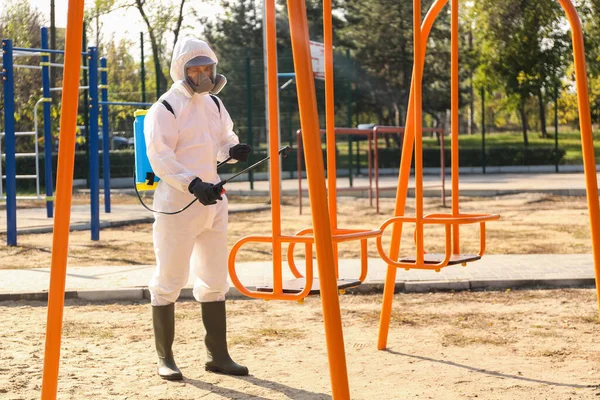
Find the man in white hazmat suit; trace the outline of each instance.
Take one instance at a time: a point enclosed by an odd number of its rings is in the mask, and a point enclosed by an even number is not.
[[[157,267],[149,286],[150,290],[155,340],[158,357],[158,375],[164,379],[181,380],[182,375],[173,358],[172,346],[174,338],[174,304],[182,288],[187,284],[190,270],[196,279],[192,294],[201,303],[202,318],[206,331],[205,342],[207,353],[205,370],[235,375],[248,375],[248,369],[234,362],[227,351],[225,295],[228,290],[227,271],[228,250],[227,245],[228,203],[222,187],[216,169],[216,164],[230,157],[234,160],[248,161],[250,146],[240,143],[233,129],[233,123],[227,111],[216,95],[226,83],[225,77],[216,73],[217,58],[206,42],[192,38],[182,38],[175,45],[170,72],[174,84],[150,109],[145,118],[144,132],[149,160],[155,174],[161,179],[154,195],[154,209],[170,211],[179,209],[195,197],[200,200],[184,212],[174,215],[155,214],[153,236]]]

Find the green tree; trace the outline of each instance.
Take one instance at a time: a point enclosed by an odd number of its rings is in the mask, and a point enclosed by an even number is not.
[[[100,45],[105,41],[102,33],[103,24],[100,18],[111,13],[124,6],[117,4],[117,0],[94,0],[93,6],[86,8],[84,15],[84,20],[89,39],[92,37],[96,40],[92,41],[99,49],[99,53],[101,54],[104,52]]]
[[[348,0],[342,4],[347,23],[341,34],[342,38],[348,42],[354,59],[373,76],[377,78],[370,86],[376,99],[373,105],[377,110],[380,122],[404,125],[412,76],[413,58],[413,17],[412,2],[400,2],[389,0]],[[423,80],[423,111],[431,116],[440,125],[441,117],[450,106],[449,54],[450,22],[448,13],[441,13],[433,26],[430,36]],[[424,1],[422,9],[426,11],[433,2]]]
[[[569,48],[568,35],[561,26],[564,22],[560,5],[556,2],[549,2],[545,0],[508,0],[500,2],[492,0],[482,0],[475,3],[473,16],[475,20],[477,41],[481,48],[481,76],[492,85],[500,85],[508,96],[516,99],[521,120],[524,144],[528,145],[527,101],[530,96],[535,96],[538,100],[539,118],[542,135],[547,137],[546,126],[546,93],[551,94],[568,64],[565,58]]]
[[[213,21],[202,17],[199,21],[203,28],[203,37],[211,46],[219,58],[218,72],[226,76],[228,80],[228,84],[219,96],[227,107],[236,126],[244,135],[248,135],[250,127],[247,126],[248,107],[252,107],[253,126],[257,122],[264,127],[265,116],[264,111],[265,98],[264,91],[262,12],[260,2],[252,0],[222,0],[219,5],[223,8],[221,17]],[[247,61],[250,61],[251,81],[251,101],[248,105],[248,91]],[[256,139],[260,140],[264,130],[256,131]]]
[[[187,0],[179,0],[165,4],[160,0],[126,0],[128,6],[133,6],[138,10],[147,28],[152,50],[153,65],[156,87],[156,95],[159,96],[166,90],[168,81],[166,72],[169,68],[170,58],[173,48],[179,37],[185,15],[183,10]],[[168,46],[167,41],[169,33],[173,35],[173,41],[171,46]]]
[[[108,69],[109,101],[127,101],[132,102],[139,101],[140,96],[139,85],[140,74],[139,65],[134,59],[130,48],[137,46],[133,42],[124,39],[118,42],[110,41],[106,44],[106,54]],[[133,121],[133,111],[132,107],[118,106],[111,106],[109,109],[109,125],[112,132],[131,132]]]

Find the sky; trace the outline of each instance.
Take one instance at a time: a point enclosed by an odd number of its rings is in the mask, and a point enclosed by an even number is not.
[[[137,9],[130,8],[126,10],[119,10],[105,16],[101,19],[103,23],[102,32],[105,41],[114,36],[115,40],[126,38],[136,43],[139,43],[140,32],[143,32],[147,38],[146,27]],[[66,28],[68,0],[55,0],[55,12],[56,26]],[[49,26],[50,16],[50,0],[26,0],[34,7],[39,9],[42,13]],[[194,2],[196,9],[199,15],[206,16],[215,15],[215,6],[210,4],[210,2]],[[86,0],[86,7],[93,4],[93,0]],[[89,40],[94,40],[89,38],[87,42],[91,45],[95,44]],[[147,42],[145,47],[149,52],[149,45]],[[166,2],[170,2],[170,0],[162,0]]]

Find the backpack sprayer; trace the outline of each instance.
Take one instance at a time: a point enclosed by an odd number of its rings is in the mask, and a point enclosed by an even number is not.
[[[145,139],[143,130],[144,120],[147,110],[139,110],[134,113],[135,118],[134,127],[134,143],[135,163],[134,186],[135,191],[138,198],[143,207],[152,212],[168,215],[174,215],[183,212],[199,199],[196,198],[187,205],[179,210],[171,212],[153,210],[144,203],[139,193],[141,191],[146,191],[155,190],[160,180],[154,173],[147,157]],[[221,194],[225,193],[223,186],[239,176],[257,167],[270,159],[270,155],[259,161],[213,186],[222,188]],[[278,153],[285,158],[291,150],[291,146],[286,146],[279,149]],[[217,169],[233,158],[229,157],[225,160],[217,164]]]

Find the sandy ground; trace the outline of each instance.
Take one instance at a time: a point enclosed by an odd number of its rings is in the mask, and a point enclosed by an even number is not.
[[[345,295],[341,297],[347,364],[352,399],[553,399],[598,399],[600,395],[600,349],[595,290],[571,289],[567,290],[402,294],[396,295],[387,352],[375,350],[381,295]],[[79,301],[68,301],[65,310],[59,386],[59,399],[311,399],[331,399],[331,389],[319,297],[311,297],[304,304],[247,300],[228,301],[230,350],[235,359],[249,367],[252,375],[235,378],[203,371],[204,352],[198,303],[182,302],[177,304],[175,355],[186,379],[181,382],[165,382],[156,376],[150,310],[148,303],[85,304]],[[0,303],[0,399],[39,399],[43,355],[46,308],[39,302]]]
[[[404,294],[396,295],[387,352],[375,350],[381,295],[345,295],[340,297],[348,371],[352,399],[600,399],[600,334],[595,290],[584,289],[567,290]],[[204,372],[203,332],[198,303],[181,301],[177,306],[176,357],[186,379],[182,382],[164,382],[155,375],[155,358],[149,303],[141,302],[91,304],[80,301],[66,301],[58,399],[331,399],[331,389],[320,298],[311,296],[304,304],[242,300],[228,302],[230,347],[235,359],[250,367],[250,377],[235,378]],[[585,199],[531,194],[485,199],[463,199],[461,208],[465,212],[494,212],[502,215],[502,221],[488,224],[488,253],[591,253],[591,247]],[[41,385],[46,315],[45,302],[0,302],[0,399],[38,399]],[[89,241],[89,232],[72,232],[69,262],[71,266],[102,265],[153,264],[150,224],[103,230],[99,243]],[[0,268],[50,267],[51,235],[20,236],[20,247],[1,250]],[[339,227],[377,228],[393,211],[393,201],[384,199],[381,215],[377,215],[364,199],[339,199]],[[270,213],[262,212],[231,215],[230,246],[242,236],[270,231]],[[291,201],[283,206],[284,234],[310,226],[310,215],[298,216],[295,204]],[[272,255],[268,246],[244,247],[237,260],[267,260]],[[478,229],[462,228],[463,249],[474,248],[478,238]],[[426,230],[426,243],[431,251],[442,236],[441,230]],[[357,257],[356,244],[340,246],[340,258]],[[412,232],[405,228],[403,250],[410,253]],[[441,210],[438,199],[427,199],[428,213]],[[374,244],[370,243],[369,256],[377,256]],[[414,212],[414,202],[409,202],[408,212]]]
[[[501,221],[487,223],[487,254],[504,254],[591,253],[591,245],[587,205],[585,197],[563,197],[540,194],[521,194],[492,198],[461,198],[461,211],[467,213],[496,213],[501,215]],[[70,236],[69,266],[118,265],[145,265],[155,263],[152,245],[151,224],[141,224],[101,230],[101,241],[92,242],[87,231],[72,232]],[[19,247],[1,248],[0,269],[50,267],[51,234],[19,235]],[[340,198],[338,202],[338,227],[376,229],[388,218],[393,215],[394,199],[381,199],[381,214],[376,214],[374,208],[369,207],[368,199]],[[271,215],[269,211],[230,215],[229,248],[242,237],[249,235],[264,235],[271,231]],[[299,215],[295,199],[284,199],[282,210],[282,230],[284,234],[292,234],[313,224],[309,214]],[[248,244],[238,253],[237,261],[249,261],[270,260],[272,252],[269,244]],[[477,252],[479,240],[478,225],[461,227],[461,250]],[[427,226],[425,232],[425,244],[428,251],[443,250],[443,228],[439,226]],[[359,258],[359,248],[355,241],[339,245],[340,258]],[[413,254],[412,226],[408,225],[403,231],[402,254]],[[449,212],[449,208],[442,208],[438,198],[426,198],[425,212]],[[115,197],[114,202],[133,203],[138,200],[131,196]],[[378,257],[375,241],[369,240],[369,257]],[[408,199],[406,214],[414,214],[414,199]],[[259,200],[233,197],[230,202],[255,202]],[[389,248],[390,228],[383,239],[384,248]],[[86,202],[80,195],[75,201]],[[297,257],[303,256],[299,251]]]

